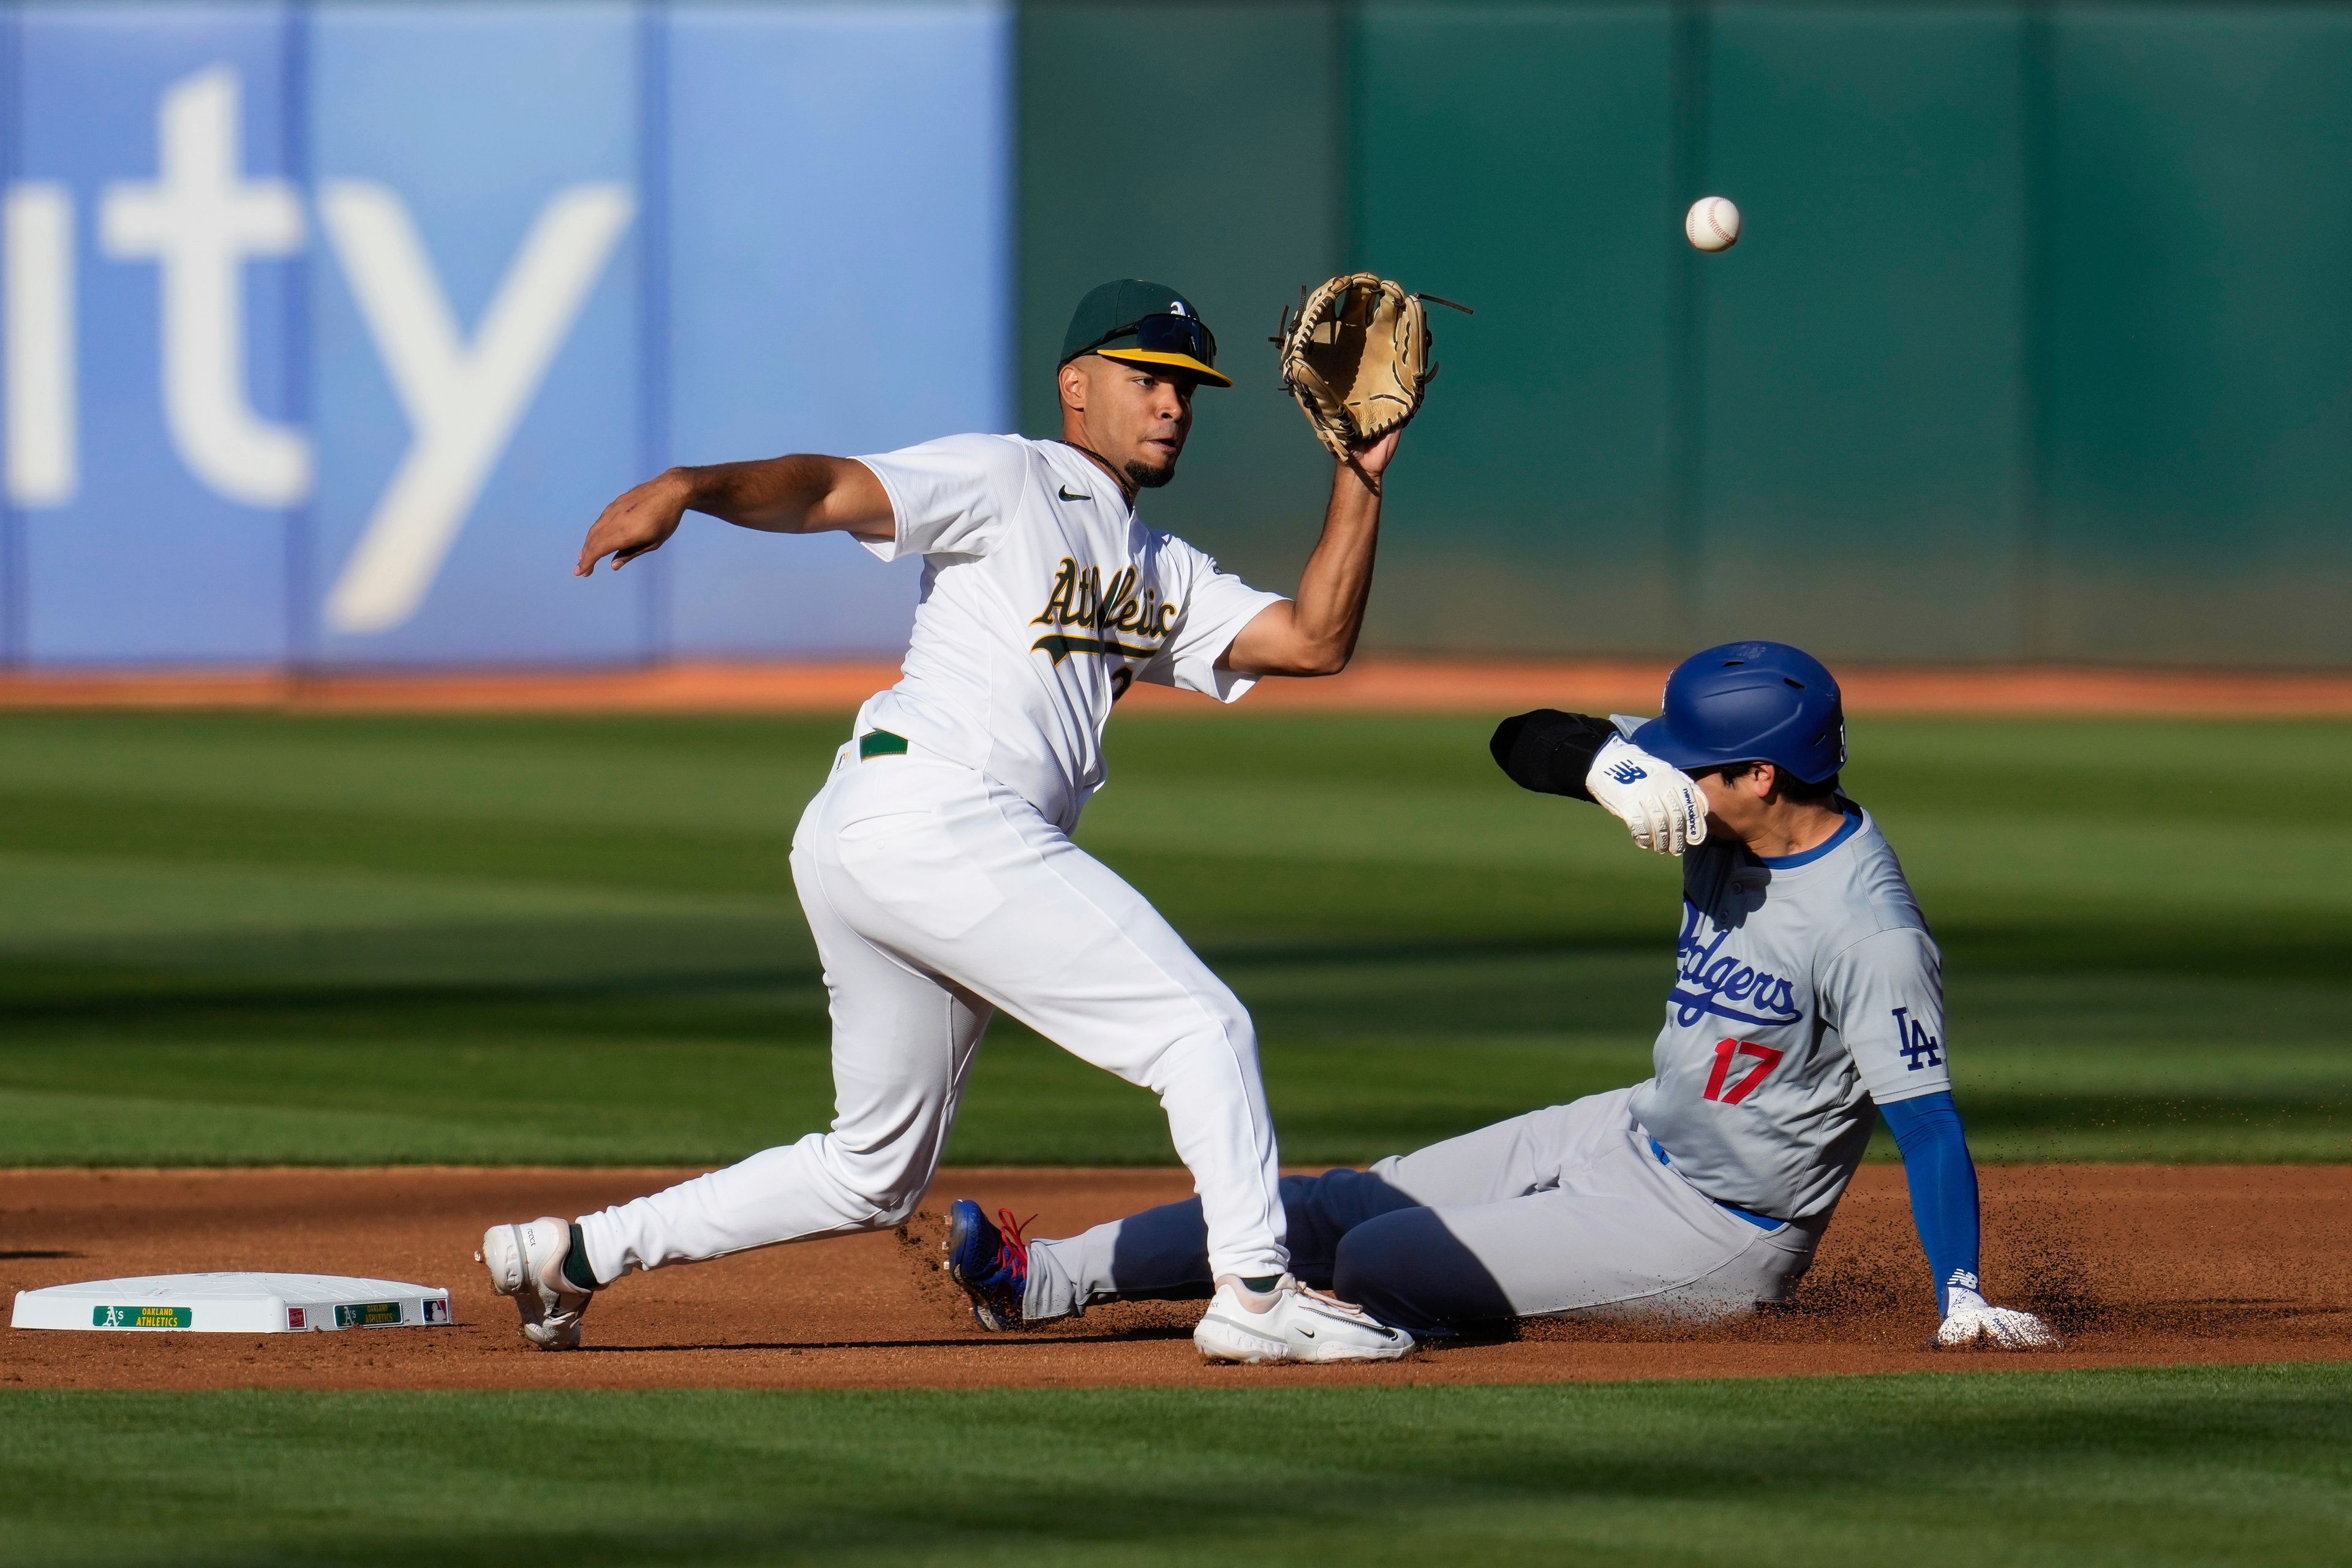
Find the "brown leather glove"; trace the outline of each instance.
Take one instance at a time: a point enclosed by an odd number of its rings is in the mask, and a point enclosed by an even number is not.
[[[1305,296],[1295,316],[1286,308],[1277,337],[1282,377],[1322,443],[1343,462],[1351,450],[1407,424],[1416,412],[1438,367],[1429,360],[1434,339],[1427,324],[1424,300],[1471,313],[1466,306],[1407,291],[1402,285],[1368,272],[1335,277]]]

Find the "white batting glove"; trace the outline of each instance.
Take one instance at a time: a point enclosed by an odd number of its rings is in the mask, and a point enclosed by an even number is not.
[[[2053,1348],[2059,1344],[2058,1337],[2041,1319],[2026,1311],[1991,1306],[1976,1289],[1956,1284],[1948,1289],[1948,1311],[1936,1338],[1940,1347],[1979,1347],[2013,1350]]]
[[[1594,800],[1628,825],[1636,844],[1645,849],[1675,857],[1704,842],[1706,832],[1706,804],[1703,795],[1690,777],[1620,736],[1613,736],[1599,751],[1584,782]]]

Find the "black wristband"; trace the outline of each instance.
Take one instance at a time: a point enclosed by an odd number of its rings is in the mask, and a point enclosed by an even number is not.
[[[1585,780],[1596,754],[1618,731],[1606,719],[1550,710],[1540,710],[1505,720],[1490,740],[1490,752],[1505,773],[1524,788],[1591,802]]]

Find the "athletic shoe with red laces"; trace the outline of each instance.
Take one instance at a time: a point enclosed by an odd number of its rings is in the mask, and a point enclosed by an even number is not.
[[[950,1205],[946,1270],[971,1297],[974,1317],[982,1328],[997,1332],[1024,1328],[1024,1301],[1028,1270],[1027,1245],[1021,1233],[1025,1222],[1016,1222],[1009,1210],[998,1210],[999,1224],[991,1224],[977,1202],[958,1199]]]

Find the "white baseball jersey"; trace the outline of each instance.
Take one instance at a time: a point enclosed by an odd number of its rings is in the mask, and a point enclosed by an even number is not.
[[[920,600],[901,680],[861,709],[857,730],[888,730],[923,750],[979,771],[1015,791],[1067,832],[1106,775],[1100,739],[1114,701],[1138,679],[1236,700],[1254,678],[1215,666],[1243,626],[1282,596],[1252,589],[1193,546],[1140,522],[1112,478],[1068,444],[1007,436],[960,435],[862,459],[887,491],[897,523],[894,538],[866,545],[886,561],[914,553],[925,557]]]
[[[1630,1109],[1685,1178],[1712,1199],[1782,1219],[1810,1219],[1831,1210],[1862,1157],[1874,1124],[1874,1106],[1949,1089],[1938,952],[1895,854],[1864,809],[1846,802],[1847,822],[1826,844],[1797,856],[1760,858],[1728,838],[1713,838],[1685,857],[1685,911],[1676,973],[1654,1051],[1654,1079],[1635,1088]]]

